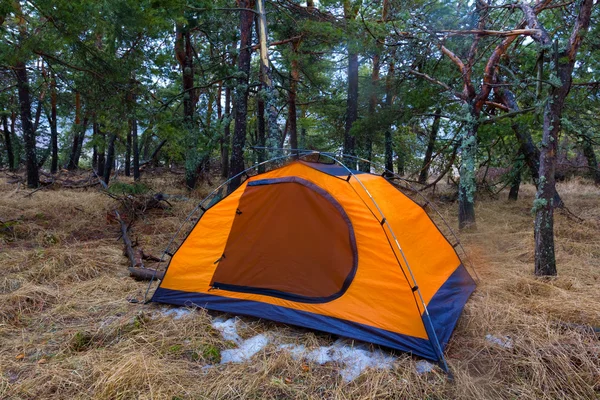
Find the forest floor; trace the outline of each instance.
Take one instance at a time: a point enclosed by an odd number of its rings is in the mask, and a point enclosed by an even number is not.
[[[395,359],[390,369],[368,369],[349,382],[339,374],[341,366],[337,362],[317,363],[297,358],[270,342],[246,363],[219,364],[224,351],[236,346],[214,327],[214,315],[197,309],[183,317],[162,305],[129,303],[127,298],[141,298],[147,284],[130,279],[117,224],[110,213],[118,204],[97,188],[41,190],[28,197],[29,191],[0,177],[0,296],[0,399],[76,398],[80,399],[151,398],[155,399],[242,398],[265,399],[369,399],[373,398],[484,399],[592,399],[600,397],[600,341],[591,327],[600,327],[600,189],[580,179],[561,183],[558,189],[571,211],[585,220],[580,223],[560,213],[555,220],[559,277],[551,279],[536,279],[533,275],[533,220],[530,213],[534,192],[532,186],[523,185],[519,201],[509,203],[504,192],[499,199],[480,199],[477,206],[478,230],[461,236],[481,281],[470,299],[445,353],[455,379],[450,381],[442,372],[416,373],[419,359],[383,349]],[[182,190],[181,175],[144,176],[144,182],[155,190],[189,197],[190,201],[172,201],[170,209],[149,211],[131,227],[142,249],[158,255],[187,214],[209,189],[208,185],[190,195]],[[239,335],[246,339],[265,332],[310,349],[333,344],[337,338],[328,335],[245,317]],[[436,201],[450,222],[456,221],[456,204]]]

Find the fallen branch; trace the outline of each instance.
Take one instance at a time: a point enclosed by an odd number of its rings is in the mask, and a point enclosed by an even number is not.
[[[125,247],[124,251],[129,260],[130,264],[128,271],[133,278],[137,280],[150,280],[157,278],[162,280],[165,272],[154,269],[146,268],[142,260],[147,259],[160,262],[160,259],[154,256],[144,254],[143,250],[139,249],[135,250],[132,248],[134,247],[127,233],[129,228],[120,216],[119,212],[115,208],[114,212],[116,219],[120,225],[121,234]]]

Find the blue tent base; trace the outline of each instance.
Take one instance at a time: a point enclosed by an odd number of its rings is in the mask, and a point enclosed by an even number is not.
[[[151,301],[191,307],[198,307],[212,310],[256,317],[317,330],[375,344],[410,353],[432,361],[438,362],[440,358],[429,340],[401,334],[350,321],[255,301],[244,300],[210,294],[173,290],[159,287],[154,294]],[[428,308],[432,322],[443,350],[447,344],[466,301],[475,288],[475,283],[461,264],[439,290],[429,303]]]

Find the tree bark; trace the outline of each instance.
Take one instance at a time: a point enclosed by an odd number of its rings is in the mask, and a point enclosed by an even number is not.
[[[221,161],[222,171],[221,175],[224,179],[229,177],[229,150],[231,143],[231,135],[230,131],[231,125],[231,89],[229,85],[225,89],[225,111],[224,120],[223,137],[221,141]]]
[[[240,11],[240,46],[238,60],[238,77],[234,95],[235,109],[235,125],[232,143],[232,150],[230,168],[230,176],[234,176],[240,173],[244,170],[244,162],[243,155],[246,137],[248,96],[249,91],[248,84],[250,72],[251,51],[252,29],[252,25],[254,18],[254,13],[251,11]],[[253,9],[254,5],[253,0],[238,0],[237,4],[239,8]],[[230,188],[234,188],[238,187],[242,178],[238,176],[231,181]]]
[[[186,184],[189,189],[195,188],[198,176],[198,169],[200,158],[197,149],[197,143],[198,139],[194,121],[195,104],[197,100],[196,91],[194,88],[194,65],[193,50],[191,40],[190,28],[180,23],[176,25],[175,55],[177,60],[181,68],[182,74],[183,104],[183,123],[186,134],[186,153],[185,158]]]
[[[359,67],[358,56],[352,39],[348,39],[347,45],[348,49],[348,65],[347,74],[348,78],[347,101],[345,126],[344,137],[344,154],[356,156],[356,139],[350,131],[354,123],[358,118],[358,77]],[[347,22],[352,22],[356,17],[357,11],[353,6],[350,0],[343,1],[344,9],[344,16]],[[348,157],[343,161],[349,165],[355,165],[356,161]]]
[[[292,54],[290,73],[290,86],[288,96],[288,126],[290,138],[290,147],[293,149],[298,149],[297,114],[297,107],[296,103],[297,99],[297,86],[299,81],[300,75],[298,56],[298,50],[300,43],[299,39],[291,42]]]
[[[266,143],[266,132],[265,109],[265,101],[263,96],[260,95],[256,97],[257,105],[257,135],[256,142],[259,147],[265,147]],[[265,161],[266,154],[268,151],[264,149],[258,149],[257,152],[258,159],[257,160],[259,164]],[[259,174],[265,172],[265,165],[259,165],[258,170]],[[264,72],[262,69],[259,72],[259,77],[262,82],[263,80],[262,76]],[[261,82],[260,90],[262,91],[264,87],[264,83]],[[279,147],[277,146],[268,146],[271,147]]]
[[[521,155],[522,155],[520,151],[513,165],[511,172],[511,185],[508,197],[508,199],[513,201],[517,201],[520,188],[521,178],[522,174],[523,162]]]
[[[39,174],[36,153],[36,140],[31,117],[31,106],[29,82],[25,63],[21,61],[16,61],[14,69],[17,81],[18,94],[22,127],[25,149],[27,173],[27,185],[31,188],[35,188],[39,186]]]
[[[57,102],[56,81],[54,72],[52,72],[51,81],[51,109],[49,121],[51,133],[51,146],[52,150],[51,169],[52,174],[56,173],[58,169],[58,143],[57,120]]]
[[[133,117],[132,120],[132,137],[133,159],[133,171],[134,181],[140,181],[140,156],[139,152],[138,133],[138,127],[137,118]]]
[[[82,153],[83,145],[88,124],[89,120],[87,116],[84,116],[83,120],[83,124],[81,125],[80,132],[78,136],[78,141],[75,156],[74,163],[77,169],[78,167],[79,161]]]
[[[132,119],[130,118],[128,125],[128,129],[126,139],[126,144],[125,165],[125,176],[130,176],[131,158],[132,136]]]
[[[426,184],[429,174],[429,170],[436,141],[439,130],[441,118],[441,109],[437,108],[435,112],[434,119],[432,125],[431,132],[428,139],[428,143],[422,167],[419,175],[418,182],[422,184]]]
[[[479,112],[474,104],[469,104],[470,112],[470,120],[467,125],[466,132],[462,135],[461,142],[461,158],[459,190],[458,200],[459,208],[458,218],[459,224],[459,229],[476,229],[476,220],[474,207],[476,188],[476,179],[475,175],[476,165],[477,139]]]
[[[6,115],[3,115],[2,118],[3,129],[4,135],[5,147],[7,154],[8,165],[10,171],[14,171],[17,169],[17,165],[15,163],[14,153],[12,143],[12,133],[10,129],[9,131],[8,119]]]
[[[565,100],[570,90],[572,82],[572,74],[576,60],[576,56],[590,23],[592,9],[594,4],[593,0],[583,0],[567,47],[564,52],[559,52],[558,42],[555,42],[554,50],[556,74],[562,85],[550,87],[549,99],[544,110],[544,116],[542,146],[540,153],[540,171],[539,183],[533,209],[536,215],[534,228],[535,246],[535,274],[539,276],[557,275],[554,241],[554,198],[556,181],[555,176],[558,136],[561,125],[561,118]],[[552,43],[547,33],[537,20],[528,15],[530,25],[535,23],[539,25],[541,33],[539,37],[533,37],[546,47]]]
[[[266,139],[266,146],[269,148],[278,148],[280,134],[277,122],[277,110],[275,106],[275,92],[273,86],[272,72],[268,55],[268,33],[264,0],[256,0],[257,18],[257,30],[259,42],[260,54],[260,62],[262,89],[265,109],[267,116],[267,125],[268,133]],[[268,152],[270,157],[274,157],[280,155],[280,151],[276,150]]]
[[[375,119],[376,109],[378,102],[378,95],[380,64],[380,57],[379,53],[373,56],[373,63],[371,77],[371,92],[369,98],[369,105],[368,109],[369,117],[373,122]],[[362,151],[362,158],[371,161],[373,148],[373,133],[370,129],[364,132]],[[359,162],[359,170],[366,172],[370,172],[371,164],[368,162]],[[380,52],[380,49],[376,50]]]
[[[76,158],[78,149],[79,141],[79,136],[81,128],[81,107],[80,94],[77,90],[75,93],[75,120],[73,128],[73,140],[69,160],[67,167],[68,170],[73,170],[77,169],[77,165]]]
[[[583,143],[582,144],[584,156],[586,157],[588,164],[589,171],[589,175],[593,178],[596,185],[600,185],[600,169],[598,164],[598,160],[594,150],[592,142],[590,137],[586,135],[583,139]]]
[[[106,159],[104,167],[103,180],[108,186],[114,162],[114,154],[115,142],[117,137],[117,133],[112,133],[109,140]]]
[[[387,126],[385,131],[384,138],[385,168],[393,174],[394,169],[393,164],[393,141],[391,127]],[[394,77],[395,69],[395,65],[393,59],[395,55],[395,51],[392,51],[391,59],[389,63],[387,76],[386,77],[386,108],[388,112],[391,112],[393,101],[392,89],[392,85]]]

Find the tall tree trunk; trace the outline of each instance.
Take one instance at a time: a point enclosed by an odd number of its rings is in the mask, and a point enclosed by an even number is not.
[[[434,119],[429,137],[425,155],[422,167],[419,175],[418,182],[422,184],[426,184],[429,174],[429,170],[435,144],[439,130],[441,118],[441,109],[437,108],[435,112]]]
[[[392,174],[394,170],[393,165],[393,141],[391,127],[387,126],[385,131],[384,138],[384,143],[385,165],[386,169]],[[387,112],[391,112],[393,102],[392,85],[394,77],[395,69],[395,65],[393,59],[395,55],[395,51],[393,49],[392,53],[391,58],[389,62],[388,71],[386,78],[386,106]]]
[[[403,176],[405,173],[405,166],[406,156],[402,150],[397,151],[397,170],[398,175]]]
[[[344,136],[344,154],[352,155],[356,155],[355,145],[356,139],[351,132],[351,128],[358,117],[358,53],[350,53],[348,63],[348,88],[347,99],[346,116]],[[347,165],[354,165],[356,161],[350,158],[345,161]]]
[[[139,181],[140,177],[140,156],[139,152],[138,133],[138,127],[137,118],[134,117],[132,120],[132,137],[133,159],[133,169],[134,181]]]
[[[533,209],[536,215],[534,228],[535,246],[535,274],[539,276],[553,275],[557,274],[554,243],[554,218],[555,173],[558,139],[558,133],[561,127],[561,118],[565,100],[570,90],[572,82],[572,73],[575,65],[577,53],[590,24],[592,8],[594,4],[594,0],[583,0],[567,47],[563,52],[559,52],[557,41],[554,47],[556,74],[560,80],[561,86],[551,86],[548,100],[544,110],[544,116],[542,146],[540,153],[540,164],[539,183]],[[540,43],[547,47],[551,44],[551,39],[541,26]]]
[[[256,97],[257,105],[257,133],[256,142],[259,147],[265,147],[266,143],[266,132],[265,109],[265,101],[263,96],[260,95]],[[263,149],[257,149],[257,160],[259,164],[265,161],[267,151]],[[259,173],[265,172],[265,166],[261,164],[258,168]],[[260,69],[259,74],[260,79],[262,82],[262,76],[264,72]],[[264,87],[264,83],[261,83],[260,90],[262,91]],[[268,147],[275,148],[279,146],[270,146]]]
[[[240,44],[238,60],[238,77],[234,95],[235,109],[235,124],[234,133],[232,141],[232,150],[230,168],[230,176],[234,176],[240,173],[244,170],[244,161],[243,156],[246,137],[247,121],[248,93],[248,84],[250,72],[251,51],[252,29],[252,25],[254,18],[254,13],[251,11],[240,11]],[[254,7],[254,0],[238,0],[237,4],[239,8],[246,8],[250,9]],[[242,180],[239,176],[231,180],[231,188],[237,188]]]
[[[262,83],[262,89],[265,105],[265,110],[267,114],[267,125],[268,133],[266,139],[266,146],[269,148],[278,148],[280,134],[277,122],[277,110],[275,106],[275,92],[273,88],[273,81],[271,67],[268,55],[268,34],[265,7],[265,0],[256,0],[257,18],[257,29],[260,51],[260,64]],[[282,153],[278,150],[269,152],[270,157],[278,156]]]
[[[288,96],[288,126],[290,138],[290,147],[294,150],[299,148],[298,142],[297,121],[297,107],[296,103],[297,99],[297,86],[299,81],[300,75],[298,56],[298,49],[301,42],[299,38],[291,42],[292,54],[290,73],[290,86]]]
[[[231,139],[230,135],[231,121],[231,88],[228,84],[225,89],[225,102],[223,135],[221,143],[221,161],[222,171],[221,175],[224,179],[229,177],[229,151]]]
[[[109,140],[106,159],[104,167],[104,171],[103,176],[104,181],[108,186],[114,162],[115,142],[117,137],[117,133],[112,133]]]
[[[75,120],[73,128],[73,140],[70,153],[69,160],[67,167],[68,170],[75,170],[77,167],[76,159],[76,155],[78,150],[79,140],[79,136],[81,128],[81,107],[80,94],[77,90],[75,93]]]
[[[511,185],[508,197],[508,199],[513,201],[517,201],[520,188],[521,179],[523,166],[523,159],[520,151],[513,164],[512,169],[510,175],[511,181]]]
[[[459,206],[458,221],[459,219],[459,229],[476,229],[476,222],[474,205],[476,189],[476,182],[475,171],[476,167],[477,137],[479,113],[474,104],[470,104],[470,120],[467,125],[466,132],[462,135],[461,142],[461,158],[459,190],[458,200]]]
[[[39,186],[39,174],[36,156],[36,140],[31,117],[31,106],[29,82],[25,63],[21,61],[16,61],[14,69],[17,81],[18,94],[22,127],[25,149],[27,172],[27,183],[28,187],[34,188]]]
[[[368,110],[369,116],[373,122],[375,119],[376,109],[378,102],[378,90],[380,66],[380,57],[379,53],[373,56],[373,64],[371,78],[371,93],[369,99],[369,106]],[[364,159],[371,161],[372,157],[373,140],[372,136],[374,132],[368,131],[364,132],[362,155]],[[359,170],[366,172],[370,172],[371,164],[368,162],[359,162]]]
[[[8,117],[6,115],[2,115],[2,120],[4,135],[5,147],[7,154],[7,158],[8,162],[9,170],[14,171],[17,169],[17,165],[15,163],[14,153],[12,143],[12,133],[9,129],[8,121]]]
[[[348,80],[347,99],[346,116],[344,136],[344,153],[352,156],[356,156],[356,139],[350,131],[354,123],[358,118],[358,73],[359,69],[358,54],[352,39],[348,39],[347,48],[348,46],[348,67],[347,72]],[[344,8],[344,16],[348,24],[351,23],[356,17],[358,11],[353,5],[351,0],[344,0],[343,4]],[[343,161],[349,165],[356,165],[356,161],[349,157]]]
[[[182,73],[183,105],[183,118],[184,128],[186,132],[186,153],[185,158],[186,180],[186,184],[189,189],[193,189],[196,185],[198,174],[198,168],[200,159],[197,149],[198,137],[194,121],[195,104],[197,100],[194,88],[194,73],[193,50],[191,42],[191,36],[189,27],[178,23],[176,27],[175,55],[180,65]]]
[[[94,121],[94,129],[98,137],[98,153],[97,170],[99,174],[103,174],[104,172],[106,161],[106,138],[104,132],[101,131],[98,123]]]
[[[583,139],[583,144],[582,144],[584,156],[586,157],[588,165],[589,170],[589,174],[594,180],[595,184],[600,185],[600,169],[598,164],[598,160],[595,153],[592,142],[590,137],[586,135]]]
[[[80,158],[82,153],[85,136],[86,133],[89,120],[87,116],[84,116],[82,126],[81,124],[80,132],[78,136],[78,141],[75,154],[74,161],[76,168],[78,168]]]
[[[307,137],[307,131],[304,123],[303,123],[300,130],[299,143],[299,148],[304,149],[308,148]],[[304,120],[306,117],[306,106],[301,106],[301,118]]]
[[[56,173],[58,169],[58,143],[57,120],[57,102],[56,81],[54,72],[52,72],[51,79],[51,109],[49,121],[50,125],[51,135],[51,146],[52,150],[51,169],[52,174]]]
[[[132,145],[132,120],[130,117],[128,124],[128,129],[126,139],[126,144],[125,165],[125,176],[130,176],[131,153]]]

